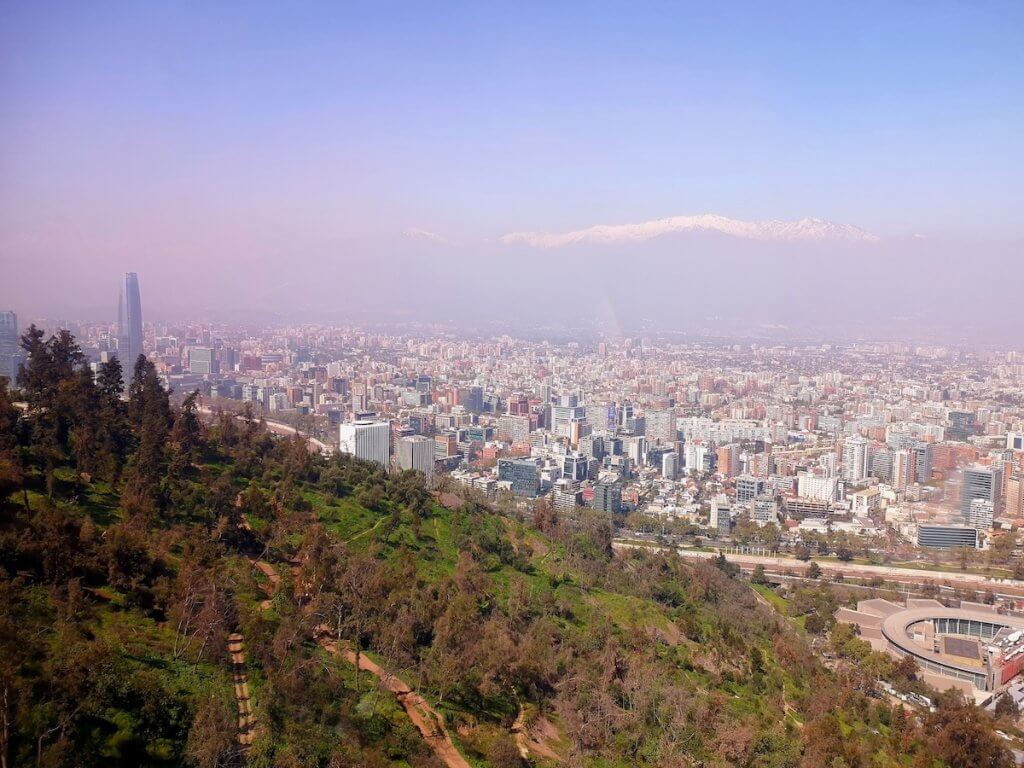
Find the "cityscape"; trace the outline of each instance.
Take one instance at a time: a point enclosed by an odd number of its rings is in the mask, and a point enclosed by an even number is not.
[[[1024,301],[1020,6],[998,3],[863,8],[663,7],[363,8],[317,3],[301,8],[78,8],[62,3],[60,19],[24,4],[0,12],[0,188],[0,765],[378,768],[1004,768],[1024,764]]]

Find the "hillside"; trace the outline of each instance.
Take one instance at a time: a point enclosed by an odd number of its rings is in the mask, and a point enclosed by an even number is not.
[[[122,401],[119,364],[103,365],[95,382],[69,334],[44,341],[31,328],[25,339],[30,361],[15,396],[0,382],[0,758],[7,765],[386,766],[758,766],[1000,766],[1013,764],[981,712],[950,697],[921,722],[867,693],[857,675],[837,677],[819,664],[801,634],[728,569],[640,550],[613,554],[611,520],[586,511],[560,518],[542,501],[526,520],[498,516],[479,499],[436,500],[417,473],[386,474],[378,465],[310,454],[303,442],[272,438],[255,419],[200,422],[193,397],[174,409],[150,364],[140,358]]]

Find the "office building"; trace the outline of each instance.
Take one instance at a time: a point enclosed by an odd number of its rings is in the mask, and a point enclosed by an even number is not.
[[[961,411],[950,411],[948,415],[949,424],[945,430],[945,439],[964,442],[976,433],[977,427],[975,414],[971,412]]]
[[[18,330],[17,315],[12,311],[2,311],[0,315],[0,377],[6,377],[13,383],[16,379],[19,366],[23,359],[21,352]]]
[[[125,273],[119,296],[118,321],[118,346],[117,353],[125,372],[125,381],[130,380],[138,356],[144,354],[142,312],[138,276],[133,272]]]
[[[998,466],[987,466],[975,465],[964,470],[963,478],[961,511],[965,518],[970,514],[972,500],[981,499],[991,503],[994,509],[998,514],[1003,490],[1003,469]]]
[[[1024,433],[1008,433],[1006,445],[1007,449],[1012,450],[1019,450],[1024,451]]]
[[[579,484],[566,477],[562,477],[555,481],[552,494],[552,501],[554,508],[560,512],[570,513],[577,507],[582,506],[582,494],[579,488]]]
[[[727,497],[723,494],[719,494],[712,499],[710,507],[709,528],[720,535],[727,535],[731,532],[733,520],[732,515],[732,509]]]
[[[649,443],[660,445],[671,445],[677,441],[676,417],[675,412],[671,409],[662,410],[648,410],[645,415],[644,433]]]
[[[663,478],[672,480],[676,479],[678,472],[678,456],[675,451],[670,451],[661,455],[661,473]]]
[[[620,514],[622,511],[622,503],[621,486],[615,482],[599,482],[594,487],[594,499],[593,504],[594,508],[611,514]]]
[[[551,406],[551,430],[555,435],[568,438],[573,442],[577,443],[581,435],[579,426],[585,422],[585,408],[579,405],[576,395],[568,395],[560,398],[559,404]]]
[[[500,458],[497,463],[498,473],[498,480],[510,483],[510,489],[514,495],[532,497],[536,496],[539,490],[539,478],[537,462],[531,459],[522,459]]]
[[[764,479],[750,475],[742,475],[736,478],[736,501],[742,503],[750,502],[765,493],[767,485]]]
[[[432,477],[434,469],[435,440],[419,435],[413,435],[400,438],[397,443],[397,462],[400,470],[416,470],[422,472],[428,479]]]
[[[971,501],[970,508],[965,521],[967,525],[982,530],[991,530],[993,526],[994,510],[992,503],[986,499],[976,498]]]
[[[457,436],[454,432],[446,431],[435,436],[435,459],[446,459],[453,456],[458,452],[457,447]]]
[[[941,549],[953,549],[966,547],[975,548],[979,547],[979,537],[977,528],[966,526],[944,525],[919,525],[917,532],[917,544],[921,547]]]
[[[189,371],[194,374],[205,375],[215,374],[219,373],[218,365],[215,356],[214,349],[207,347],[192,347],[189,351]]]
[[[769,495],[764,495],[757,498],[752,502],[750,519],[757,524],[762,526],[771,523],[778,523],[779,519],[778,514],[778,505],[774,497]]]
[[[567,454],[563,458],[562,477],[578,482],[586,479],[588,472],[588,460],[586,456],[579,452]]]
[[[391,427],[389,420],[375,421],[367,419],[341,424],[339,428],[339,450],[360,459],[377,462],[387,468],[390,464],[390,449]]]
[[[927,483],[932,479],[934,458],[933,447],[931,443],[919,440],[912,442],[909,448],[912,462],[912,477],[919,483]]]

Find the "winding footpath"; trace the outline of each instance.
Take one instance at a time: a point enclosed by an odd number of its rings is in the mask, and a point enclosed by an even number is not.
[[[468,762],[456,748],[444,723],[443,716],[397,676],[383,669],[364,654],[358,654],[358,668],[370,672],[378,678],[382,686],[394,695],[422,736],[438,758],[449,768],[472,768]],[[350,649],[339,650],[338,644],[334,640],[322,635],[318,641],[324,649],[333,654],[340,654],[352,664],[356,664],[356,654]]]
[[[238,741],[243,750],[247,748],[253,743],[256,721],[253,711],[249,688],[242,634],[234,633],[228,636],[227,646],[231,661],[233,685],[237,704],[238,716]]]

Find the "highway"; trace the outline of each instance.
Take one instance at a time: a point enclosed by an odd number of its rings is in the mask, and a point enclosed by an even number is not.
[[[306,438],[310,452],[318,452],[329,456],[333,452],[333,448],[320,440],[316,438],[304,436],[293,426],[279,422],[265,419],[264,422],[268,431],[278,435],[291,437],[297,435]],[[197,409],[202,415],[210,417],[215,416],[217,412],[212,409],[208,406],[200,405]],[[234,416],[239,419],[244,418],[239,413]]]
[[[825,574],[841,573],[845,576],[862,577],[882,577],[888,581],[917,586],[928,583],[947,584],[978,590],[991,590],[998,595],[1014,598],[1024,597],[1024,581],[1012,579],[998,579],[977,574],[839,562],[824,560],[814,560]],[[725,551],[728,560],[748,570],[762,564],[768,572],[779,573],[789,570],[800,573],[807,569],[809,562],[790,557],[735,554]],[[680,556],[701,559],[711,559],[718,556],[719,551],[710,552],[682,547],[675,547]],[[652,544],[638,540],[616,539],[612,545],[619,548],[648,547]]]

